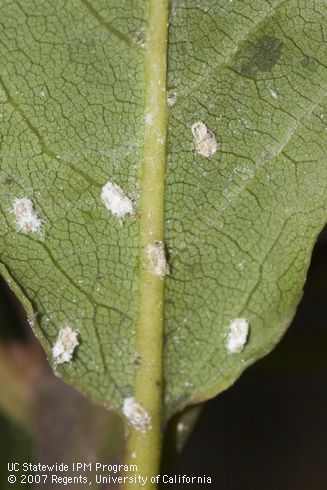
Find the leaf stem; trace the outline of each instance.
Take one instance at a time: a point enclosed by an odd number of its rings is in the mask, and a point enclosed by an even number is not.
[[[140,241],[140,280],[139,287],[140,293],[139,316],[137,328],[136,349],[140,365],[135,369],[134,398],[151,417],[151,427],[143,433],[133,426],[129,427],[125,460],[125,464],[136,464],[138,469],[137,474],[148,478],[146,486],[139,483],[125,484],[123,488],[134,488],[151,489],[156,488],[157,484],[150,481],[151,477],[157,475],[159,471],[162,442],[163,354],[164,294],[164,278],[149,269],[148,247],[164,240],[164,195],[167,125],[167,107],[166,96],[168,19],[169,0],[149,0],[150,11],[145,52],[145,119],[144,158],[142,168],[142,180],[139,227]]]

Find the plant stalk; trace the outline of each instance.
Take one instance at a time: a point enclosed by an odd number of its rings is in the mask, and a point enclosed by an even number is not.
[[[145,55],[145,119],[144,158],[142,166],[139,230],[140,244],[140,280],[139,284],[140,298],[139,315],[136,338],[136,351],[139,361],[135,373],[133,398],[147,413],[152,421],[150,427],[144,432],[129,424],[124,464],[137,465],[137,472],[131,471],[129,477],[135,474],[147,478],[146,486],[139,482],[125,483],[122,488],[145,489],[149,490],[157,487],[156,481],[150,481],[159,473],[162,443],[163,367],[164,300],[164,276],[154,272],[149,261],[149,247],[164,241],[164,199],[167,127],[167,91],[166,87],[167,65],[168,18],[169,0],[149,0],[150,12],[146,38]]]

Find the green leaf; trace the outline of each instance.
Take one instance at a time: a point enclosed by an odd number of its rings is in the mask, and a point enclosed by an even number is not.
[[[166,46],[168,0],[133,0],[2,1],[0,81],[1,119],[1,260],[5,277],[16,284],[36,318],[32,324],[53,363],[52,349],[62,328],[69,327],[79,335],[72,361],[55,366],[56,371],[91,397],[119,410],[133,396],[149,412],[153,426],[160,427],[161,412],[163,321],[165,317],[164,368],[165,418],[191,403],[206,399],[229,387],[247,366],[271,350],[281,337],[292,318],[300,298],[314,241],[326,220],[326,127],[327,53],[323,30],[327,9],[324,0],[215,0],[170,0],[169,41]],[[237,347],[229,342],[230,328],[234,320],[250,330]],[[166,275],[165,253],[171,274]],[[166,103],[166,77],[168,94],[168,123]]]
[[[322,27],[327,11],[325,2],[303,4],[290,0],[269,2],[188,2],[187,8],[182,8],[183,2],[174,2],[171,15],[169,87],[177,91],[177,102],[171,109],[167,184],[166,235],[172,262],[172,276],[167,282],[167,344],[166,361],[167,403],[170,411],[175,411],[181,404],[206,399],[230,385],[246,366],[272,349],[290,322],[300,299],[312,248],[317,235],[326,220],[326,89],[326,49]],[[195,120],[201,120],[216,132],[220,148],[213,157],[205,159],[195,155],[190,143],[190,127]],[[247,318],[250,326],[249,339],[242,354],[229,354],[226,349],[226,336],[231,319]]]

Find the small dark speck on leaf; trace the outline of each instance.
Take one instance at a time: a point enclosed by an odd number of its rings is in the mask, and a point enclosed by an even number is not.
[[[134,33],[133,40],[135,44],[136,45],[142,48],[144,48],[146,44],[147,36],[146,30],[145,26],[142,26]]]
[[[134,366],[138,368],[139,367],[141,366],[141,357],[138,353],[137,355],[136,353],[134,361]]]
[[[306,55],[301,58],[301,63],[303,67],[309,70],[313,70],[315,66],[315,60],[309,56]]]
[[[13,184],[13,179],[10,177],[6,177],[3,182],[5,184],[3,185],[10,186]]]
[[[272,159],[273,157],[273,156],[270,152],[264,151],[262,154],[262,160],[264,161],[268,161]]]

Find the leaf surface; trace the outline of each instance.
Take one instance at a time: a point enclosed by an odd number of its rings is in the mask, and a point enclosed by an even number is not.
[[[169,97],[168,138],[165,189],[165,245],[171,274],[165,278],[165,408],[167,417],[186,405],[213,396],[234,382],[244,368],[269,351],[281,337],[292,318],[300,298],[313,245],[326,219],[326,150],[326,62],[325,23],[327,8],[325,1],[278,0],[170,0],[167,88]],[[1,261],[4,275],[25,299],[33,326],[53,363],[51,350],[61,328],[69,326],[78,332],[79,343],[71,362],[55,366],[57,372],[93,398],[119,410],[126,398],[133,396],[134,375],[140,361],[136,347],[143,265],[140,259],[140,203],[145,192],[142,171],[145,137],[152,123],[150,114],[146,112],[144,98],[150,87],[145,68],[146,26],[151,22],[148,0],[15,1],[1,0],[2,14],[0,29],[1,175]],[[107,181],[119,186],[133,204],[134,211],[121,219],[108,210],[100,196]],[[15,200],[28,197],[41,224],[36,231],[19,230],[14,210]],[[237,318],[247,319],[250,333],[241,353],[229,353],[227,346],[230,323]],[[201,121],[217,141],[217,150],[208,156],[198,153],[191,127]],[[167,53],[161,52],[157,64],[163,63]]]

